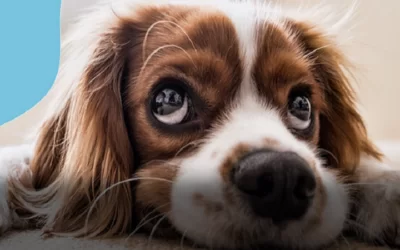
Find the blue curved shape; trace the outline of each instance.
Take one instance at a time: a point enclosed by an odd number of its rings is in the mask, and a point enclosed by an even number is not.
[[[59,67],[60,45],[60,14],[61,0],[12,0],[8,1],[0,1],[0,125],[17,117],[30,109],[40,101],[49,91],[55,79]]]

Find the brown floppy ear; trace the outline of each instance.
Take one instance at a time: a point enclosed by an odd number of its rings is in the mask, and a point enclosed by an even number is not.
[[[12,191],[12,199],[16,208],[38,217],[44,222],[46,231],[53,234],[64,234],[76,236],[89,235],[94,236],[122,233],[130,226],[132,207],[130,183],[117,184],[130,178],[133,165],[133,152],[124,118],[124,109],[121,91],[125,67],[134,35],[130,22],[114,17],[114,19],[108,18],[111,24],[105,24],[100,34],[77,31],[79,34],[64,51],[66,59],[62,75],[57,84],[65,85],[66,100],[44,124],[40,131],[31,165],[32,175],[32,188],[14,183]],[[93,205],[95,198],[101,196]]]
[[[368,138],[365,126],[362,118],[356,108],[355,95],[350,83],[347,72],[351,66],[334,42],[316,28],[310,24],[297,22],[292,22],[291,27],[295,33],[297,38],[303,46],[305,53],[313,63],[313,68],[314,74],[323,89],[326,106],[320,115],[320,123],[319,146],[324,151],[334,158],[329,161],[332,165],[348,173],[352,172],[359,163],[362,154],[367,154],[380,160],[381,155]]]

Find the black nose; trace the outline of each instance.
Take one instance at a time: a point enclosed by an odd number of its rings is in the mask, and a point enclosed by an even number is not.
[[[262,150],[250,153],[241,158],[232,172],[233,182],[249,201],[251,207],[257,216],[270,218],[276,223],[296,219],[301,217],[305,214],[313,199],[316,186],[315,176],[306,161],[294,152],[281,152]]]

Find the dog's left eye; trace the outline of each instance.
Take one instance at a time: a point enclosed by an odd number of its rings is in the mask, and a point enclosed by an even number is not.
[[[169,125],[173,125],[178,124],[183,122],[188,115],[190,111],[191,102],[186,92],[180,88],[175,86],[173,87],[167,87],[162,89],[155,93],[153,97],[152,104],[152,111],[155,117],[161,122]]]
[[[289,121],[294,129],[301,130],[307,129],[309,126],[311,122],[311,106],[310,102],[308,98],[304,96],[296,96],[290,100],[289,104],[288,115]]]

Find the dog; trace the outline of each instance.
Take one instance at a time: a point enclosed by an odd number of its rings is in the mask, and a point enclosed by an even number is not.
[[[163,236],[181,235],[199,245],[215,248],[238,249],[266,246],[301,249],[316,249],[331,244],[344,232],[354,233],[361,240],[398,246],[400,218],[400,172],[385,157],[369,138],[363,120],[356,107],[356,98],[350,83],[351,64],[339,46],[349,14],[332,24],[320,8],[312,9],[287,8],[265,1],[149,1],[120,0],[99,4],[92,10],[84,13],[62,44],[60,69],[54,87],[59,94],[36,134],[34,140],[24,145],[5,148],[0,152],[0,227],[3,232],[16,227],[41,227],[46,234],[95,237],[120,235],[140,229]]]

